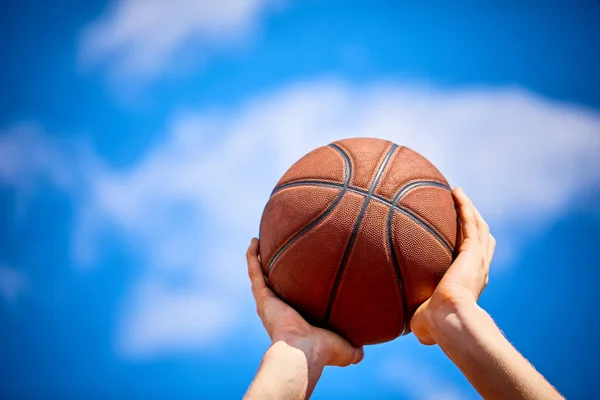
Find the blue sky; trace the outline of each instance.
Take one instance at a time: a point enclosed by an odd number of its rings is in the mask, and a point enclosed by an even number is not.
[[[260,214],[274,184],[292,162],[311,149],[343,137],[377,135],[418,150],[436,164],[453,185],[461,185],[475,199],[499,241],[490,284],[481,301],[513,344],[569,398],[587,398],[600,389],[595,373],[599,347],[597,243],[600,238],[600,94],[600,1],[506,2],[493,6],[467,1],[455,3],[431,2],[417,6],[398,1],[342,2],[247,0],[161,1],[117,0],[49,3],[29,1],[0,5],[0,89],[0,398],[240,398],[251,379],[269,342],[254,313],[245,273],[244,250],[250,237],[257,233]],[[412,335],[387,344],[367,348],[364,362],[351,368],[326,370],[313,398],[476,398],[472,388],[437,347],[421,347]]]

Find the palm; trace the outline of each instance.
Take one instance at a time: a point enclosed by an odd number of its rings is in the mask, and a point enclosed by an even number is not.
[[[295,310],[277,297],[273,296],[268,296],[265,300],[263,307],[263,314],[261,318],[268,332],[271,337],[283,330],[288,329],[293,329],[308,333],[313,327],[305,321],[303,317]]]

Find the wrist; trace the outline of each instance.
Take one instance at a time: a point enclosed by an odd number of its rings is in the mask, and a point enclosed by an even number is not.
[[[280,375],[282,369],[287,371],[286,377],[280,381],[289,383],[296,380],[300,377],[305,383],[301,384],[300,390],[303,394],[300,398],[309,398],[317,383],[320,378],[326,364],[322,356],[322,352],[316,342],[307,337],[286,334],[284,335],[273,335],[273,342],[264,359],[267,362],[271,363]],[[295,393],[299,390],[293,390]],[[295,398],[293,395],[289,398]]]
[[[291,347],[301,351],[304,355],[309,370],[314,371],[319,371],[319,376],[326,364],[323,350],[319,344],[319,342],[313,338],[301,332],[283,332],[273,336],[272,341],[272,345],[281,342]]]
[[[275,341],[266,352],[262,360],[261,365],[255,379],[248,392],[248,399],[290,399],[298,400],[307,398],[308,389],[307,369],[306,360],[303,352],[298,349],[293,347],[282,341]]]
[[[474,298],[467,296],[450,296],[438,301],[435,307],[431,307],[427,317],[429,327],[429,331],[432,337],[438,341],[436,338],[442,335],[450,329],[454,330],[465,324],[469,317],[482,311]]]

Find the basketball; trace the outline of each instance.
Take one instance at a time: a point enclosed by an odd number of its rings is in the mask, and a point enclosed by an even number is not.
[[[410,319],[418,307],[429,298],[453,260],[459,235],[458,219],[449,184],[437,168],[417,152],[385,140],[366,138],[340,140],[312,151],[295,163],[277,183],[263,212],[260,227],[260,257],[265,279],[271,289],[313,325],[329,329],[343,336],[355,345],[382,343],[410,332]]]

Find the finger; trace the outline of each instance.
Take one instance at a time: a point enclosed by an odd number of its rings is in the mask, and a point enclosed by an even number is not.
[[[461,223],[461,227],[463,238],[463,240],[469,239],[470,240],[478,240],[478,232],[474,209],[472,202],[461,188],[455,188],[452,192],[459,214],[459,218]]]
[[[487,252],[490,234],[489,226],[486,222],[481,215],[479,211],[476,207],[473,207],[474,215],[475,215],[476,223],[478,230],[478,236],[480,244],[482,249],[482,253],[487,257]]]
[[[364,350],[362,346],[359,348],[354,348],[354,357],[352,362],[353,364],[357,364],[363,360],[364,356]]]
[[[416,311],[410,321],[410,327],[412,332],[416,336],[420,343],[427,345],[433,345],[437,343],[435,341],[423,327],[422,322],[423,318],[427,318],[424,315],[425,311],[430,303],[430,299],[427,299]]]
[[[364,356],[364,351],[362,347],[354,347],[347,341],[337,334],[331,332],[327,332],[327,337],[325,345],[330,351],[330,357],[326,365],[340,366],[341,367],[360,362]]]
[[[421,344],[428,346],[431,346],[436,344],[435,340],[430,336],[428,335],[415,335]]]
[[[352,346],[352,357],[350,363],[351,364],[357,364],[363,360],[364,356],[364,350],[362,346],[358,347]]]
[[[258,307],[263,302],[265,298],[271,295],[272,293],[266,284],[260,262],[258,258],[258,239],[253,238],[248,248],[246,255],[248,267],[248,274],[251,280],[252,292]]]
[[[493,235],[489,234],[489,238],[488,243],[486,257],[487,255],[487,260],[488,264],[491,264],[494,254],[496,245],[496,241]]]

